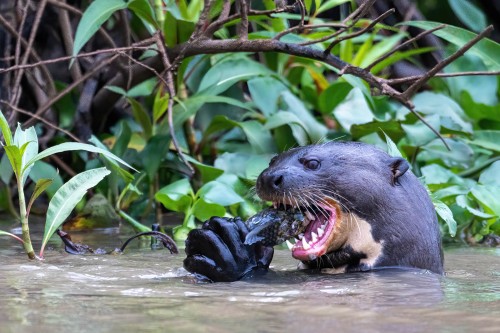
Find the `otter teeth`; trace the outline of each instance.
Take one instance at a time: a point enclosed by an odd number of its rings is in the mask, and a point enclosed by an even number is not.
[[[317,239],[318,237],[316,233],[312,232],[311,234],[313,243],[317,242]]]
[[[322,237],[324,234],[323,226],[319,228],[318,227],[317,232],[319,237]]]
[[[315,220],[315,219],[312,213],[308,211],[306,211],[305,216],[306,216],[308,220]]]
[[[302,245],[305,250],[307,250],[311,248],[311,247],[308,242],[307,242],[305,238],[302,238]]]
[[[302,233],[298,235],[298,239],[301,240],[302,240],[303,236],[304,238],[304,233]]]

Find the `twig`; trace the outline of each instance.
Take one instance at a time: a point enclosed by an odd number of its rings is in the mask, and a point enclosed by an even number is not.
[[[298,27],[299,27],[299,31],[302,31],[303,26],[304,28],[305,21],[306,9],[303,0],[298,0],[295,2],[299,5],[301,17]]]
[[[355,32],[346,35],[332,41],[329,46],[325,49],[324,53],[329,54],[335,45],[345,40],[354,38],[363,34],[371,29],[378,23],[384,19],[388,16],[394,13],[395,11],[394,9],[390,9],[375,19],[367,26]]]
[[[72,54],[73,47],[74,43],[73,38],[73,32],[70,21],[69,16],[67,11],[61,8],[58,8],[58,18],[61,32],[63,39],[66,54]],[[76,61],[75,64],[70,68],[70,72],[73,80],[78,80],[82,75],[80,64]]]
[[[175,95],[175,88],[173,75],[172,68],[169,58],[167,49],[164,43],[164,39],[160,31],[159,33],[155,34],[157,46],[160,53],[163,64],[166,70],[166,79],[167,83],[166,88],[168,92],[169,96],[167,111],[168,122],[170,133],[172,138],[172,142],[182,162],[187,166],[191,173],[191,176],[194,175],[194,169],[185,158],[179,145],[176,137],[175,130],[173,122],[173,107]]]
[[[444,73],[437,73],[432,77],[448,78],[452,77],[469,76],[496,76],[500,75],[500,71],[471,71],[467,72]],[[403,78],[391,79],[387,79],[387,83],[391,85],[396,85],[403,84],[415,81],[422,78],[422,74],[417,76],[412,76]]]
[[[343,23],[346,24],[346,22],[353,20],[355,22],[359,21],[360,18],[364,17],[371,7],[372,7],[376,0],[369,0],[365,1],[355,10],[348,16],[343,20]],[[350,25],[351,27],[355,24],[351,23]]]
[[[82,82],[86,80],[103,68],[113,62],[120,54],[115,54],[98,65],[84,75],[78,80],[69,85],[50,100],[46,103],[40,107],[38,109],[35,113],[35,115],[41,116],[54,104],[76,87]],[[26,121],[26,126],[31,126],[34,122],[34,118]]]
[[[438,30],[442,29],[447,26],[444,24],[441,25],[436,27],[432,29],[424,31],[416,36],[407,40],[404,43],[400,44],[392,50],[388,52],[379,58],[374,61],[366,67],[364,68],[367,70],[371,70],[374,66],[378,64],[399,50],[427,35],[432,33]]]
[[[129,47],[121,47],[117,48],[94,51],[85,53],[81,53],[75,56],[67,56],[51,59],[45,60],[30,64],[23,65],[13,66],[6,68],[0,68],[0,74],[12,71],[23,69],[27,69],[49,64],[72,60],[74,58],[80,58],[87,57],[109,53],[116,53],[129,51],[134,50],[150,50],[157,51],[149,46],[145,47],[137,46],[141,44],[146,41],[135,44]],[[148,39],[146,43],[150,43],[152,39]]]
[[[431,78],[436,74],[442,69],[455,60],[461,56],[468,50],[482,39],[487,35],[493,30],[493,26],[490,25],[478,35],[468,42],[454,53],[437,64],[433,68],[427,72],[402,93],[402,97],[406,99],[410,99],[413,94],[420,88]]]
[[[346,24],[340,23],[327,23],[325,24],[311,24],[302,26],[302,27],[298,26],[294,26],[279,33],[273,37],[273,39],[278,40],[284,36],[288,34],[292,33],[298,30],[302,29],[306,30],[307,29],[331,28],[347,28]]]
[[[77,142],[80,142],[80,140],[70,132],[62,128],[61,128],[45,119],[44,118],[30,112],[14,106],[9,103],[9,102],[4,100],[0,100],[0,103],[5,105],[11,108],[17,112],[31,117],[36,119],[50,127],[58,131],[63,133],[72,139]]]
[[[238,2],[240,9],[241,23],[240,21],[239,31],[238,36],[239,34],[239,39],[244,40],[248,40],[248,30],[249,26],[248,19],[248,11],[249,9],[247,0],[238,0]]]

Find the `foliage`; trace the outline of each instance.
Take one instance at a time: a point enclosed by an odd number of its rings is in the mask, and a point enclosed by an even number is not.
[[[53,154],[75,150],[82,150],[102,154],[108,158],[118,161],[124,165],[129,166],[126,162],[105,150],[87,144],[75,143],[62,143],[38,153],[38,139],[34,126],[22,131],[20,124],[13,136],[2,112],[0,110],[0,126],[6,144],[3,148],[12,168],[16,179],[19,196],[19,214],[23,234],[21,239],[12,234],[2,231],[1,234],[11,236],[22,241],[27,255],[32,259],[36,258],[31,241],[28,220],[32,204],[52,183],[54,179],[37,179],[30,199],[27,206],[24,192],[25,183],[35,163],[40,160]],[[105,168],[100,168],[85,171],[76,175],[58,189],[53,196],[49,204],[45,226],[45,230],[39,256],[43,258],[44,249],[48,241],[57,229],[62,224],[82,198],[88,189],[93,187],[111,172]]]
[[[69,143],[57,145],[39,154],[34,149],[35,131],[29,129],[12,138],[6,121],[1,122],[9,158],[16,176],[24,183],[29,174],[38,185],[34,193],[42,193],[50,183],[43,177],[41,157],[65,150],[81,149],[102,154],[104,161],[86,160],[85,169],[103,174],[102,163],[114,173],[96,188],[114,202],[120,216],[142,232],[149,229],[137,221],[156,221],[157,205],[183,215],[183,223],[174,228],[175,239],[183,239],[189,230],[212,215],[249,216],[262,207],[253,195],[252,188],[258,175],[266,166],[273,155],[296,145],[304,145],[339,139],[364,141],[393,152],[398,151],[411,162],[413,172],[422,179],[430,191],[443,227],[443,235],[448,238],[456,235],[475,243],[491,232],[500,235],[500,208],[496,200],[500,191],[500,183],[495,177],[500,167],[500,92],[498,76],[474,76],[433,79],[427,88],[412,97],[415,109],[443,137],[452,150],[447,149],[430,129],[399,103],[372,90],[366,82],[350,74],[339,75],[338,70],[323,62],[276,52],[258,54],[248,53],[211,54],[188,57],[178,64],[174,83],[176,94],[172,113],[174,133],[168,127],[170,93],[163,76],[148,79],[126,89],[108,84],[106,89],[120,95],[128,113],[113,124],[109,131],[90,139],[94,146]],[[131,36],[154,36],[157,31],[171,50],[189,40],[197,27],[204,1],[94,0],[85,10],[76,31],[72,56],[76,56],[96,38],[99,28],[112,29],[119,11],[126,11],[130,18]],[[332,48],[332,54],[353,65],[365,68],[379,59],[369,73],[390,78],[392,65],[405,61],[420,68],[433,67],[422,60],[436,49],[432,46],[396,49],[408,36],[408,26],[429,29],[438,27],[440,23],[413,20],[391,27],[377,22],[370,31],[339,43]],[[446,67],[445,73],[468,71],[499,71],[500,44],[484,38],[461,58]],[[272,38],[301,20],[299,13],[248,16],[252,29],[247,39]],[[486,27],[486,15],[468,0],[447,1],[466,28],[478,32]],[[447,44],[444,56],[450,55],[477,35],[459,26],[448,25],[432,33]],[[304,1],[309,22],[320,24],[336,23],[326,13],[352,1]],[[283,40],[294,43],[305,43],[329,35],[328,29],[304,30],[284,36]],[[231,20],[213,34],[220,39],[236,39],[241,19]],[[146,62],[156,56],[159,51],[136,48],[135,55]],[[174,135],[179,140],[180,154],[196,169],[194,176],[179,158],[172,140]],[[208,16],[216,19],[224,9],[224,1],[216,1]],[[252,4],[262,10],[276,9],[275,1],[264,1]],[[140,171],[133,176],[118,166],[125,160]],[[1,166],[3,182],[9,184],[6,171],[7,159],[3,158]],[[63,221],[50,218],[48,235]],[[362,19],[351,30],[367,26],[372,20]],[[330,40],[315,45],[318,50],[326,50]],[[68,122],[64,111],[60,111],[60,125]],[[47,191],[53,199],[59,194],[49,187]],[[65,100],[66,109],[76,106]],[[32,139],[20,139],[21,134]]]

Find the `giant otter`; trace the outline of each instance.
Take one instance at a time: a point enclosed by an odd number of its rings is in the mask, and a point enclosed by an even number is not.
[[[267,168],[258,177],[256,187],[258,196],[264,200],[273,202],[275,206],[298,207],[308,215],[311,220],[303,234],[299,235],[292,249],[292,256],[301,261],[304,267],[315,268],[331,268],[338,272],[368,271],[375,268],[390,267],[409,267],[425,269],[439,274],[443,274],[443,258],[440,233],[434,208],[426,190],[410,170],[405,159],[390,156],[376,147],[367,144],[351,142],[329,142],[324,144],[295,148],[274,157]],[[241,220],[215,217],[206,222],[201,229],[191,231],[186,242],[186,258],[183,264],[188,271],[203,275],[214,281],[234,281],[256,270],[266,270],[272,260],[273,250],[260,244],[248,245],[242,244],[249,229]]]

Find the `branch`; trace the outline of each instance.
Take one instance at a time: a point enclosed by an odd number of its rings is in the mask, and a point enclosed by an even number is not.
[[[487,35],[493,30],[493,26],[491,25],[484,30],[470,41],[468,42],[453,54],[437,64],[433,68],[427,72],[420,78],[411,85],[402,95],[406,99],[408,99],[430,79],[442,69],[455,60],[461,56],[468,50],[482,39]]]

